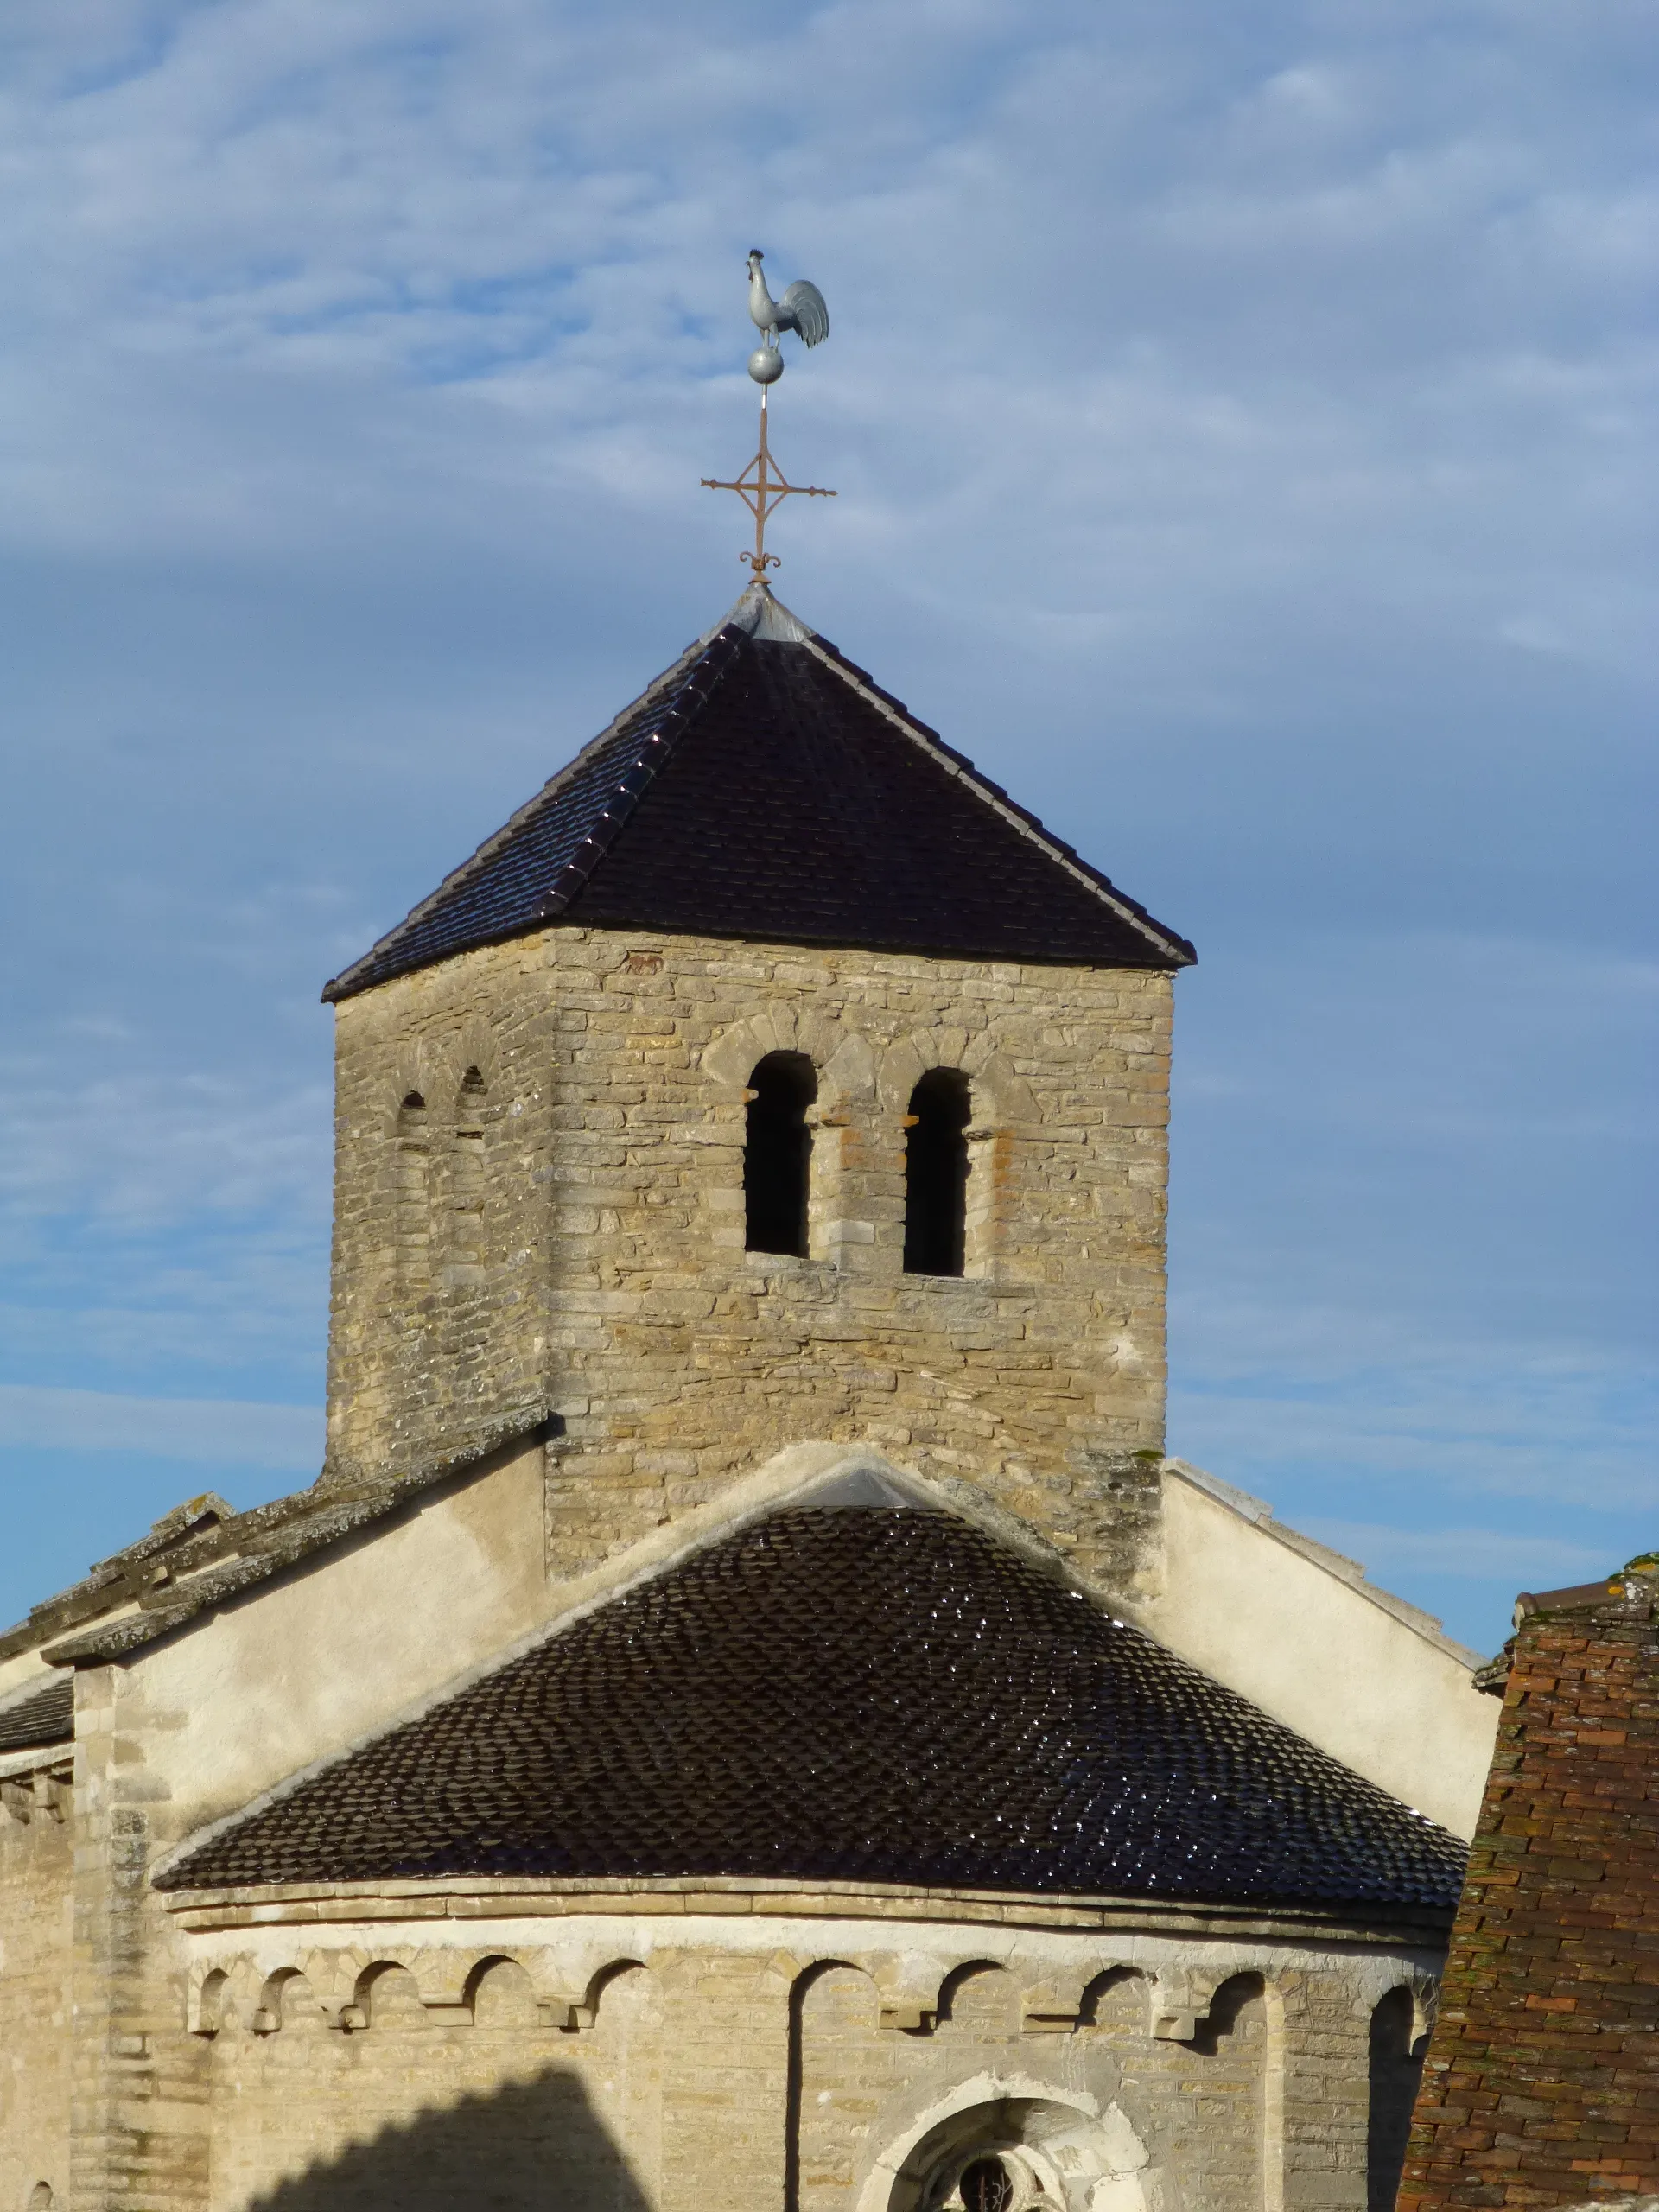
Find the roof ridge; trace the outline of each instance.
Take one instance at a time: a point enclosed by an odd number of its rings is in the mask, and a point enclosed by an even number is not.
[[[1191,963],[1195,951],[858,666],[754,582],[725,615],[393,928],[326,985],[323,999],[337,1002],[394,977],[562,922],[767,941],[845,944],[966,958],[1173,969]]]
[[[801,641],[807,649],[916,743],[977,793],[1019,832],[1043,849],[1055,862],[1087,886],[1126,921],[1182,965],[1195,964],[1198,955],[1192,943],[1158,923],[1147,908],[1124,893],[994,780],[985,775],[968,756],[957,750],[825,638],[815,632]]]
[[[597,754],[636,721],[643,728],[660,703],[664,719],[698,670],[720,644],[727,646],[720,673],[723,673],[741,632],[734,622],[736,608],[713,630],[695,640],[636,697],[435,887],[364,953],[326,982],[321,996],[326,1003],[352,994],[359,974],[373,967],[386,950],[484,868],[543,809],[556,800]],[[563,911],[636,804],[639,794],[664,760],[671,744],[628,798],[585,869],[556,905],[547,906],[548,919]],[[624,775],[633,773],[643,765],[637,760]]]
[[[721,626],[644,738],[642,750],[616,779],[614,791],[573,855],[540,900],[536,910],[537,919],[553,919],[569,906],[607,852],[644,793],[704,707],[733,662],[742,632],[730,621]],[[688,711],[680,703],[690,696],[696,702]],[[709,679],[699,688],[697,678],[706,670]]]

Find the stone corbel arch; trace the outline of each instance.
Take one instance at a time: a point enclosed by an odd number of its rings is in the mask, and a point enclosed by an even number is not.
[[[187,1990],[187,2032],[209,2038],[216,2036],[226,2026],[234,2004],[235,1990],[232,1976],[241,1961],[216,1959],[200,1961],[192,1967]]]
[[[1002,1968],[1004,1961],[974,1952],[944,1955],[915,1952],[886,1952],[874,1955],[861,1968],[874,1982],[878,1994],[880,2026],[913,2033],[931,2031],[937,2024],[946,1985],[975,1967]]]
[[[1412,2012],[1411,2037],[1414,2047],[1432,2034],[1436,2018],[1440,1990],[1439,1980],[1433,1971],[1417,1964],[1405,1965],[1396,1961],[1381,1961],[1357,1983],[1353,1998],[1352,2017],[1356,2022],[1368,2024],[1377,2005],[1395,1990],[1403,1990],[1409,1998]]]
[[[1251,1961],[1198,1969],[1174,1965],[1159,1970],[1148,1986],[1148,2036],[1153,2040],[1190,2043],[1196,2038],[1200,2023],[1206,2019],[1217,1989],[1239,1974],[1261,1971]]]

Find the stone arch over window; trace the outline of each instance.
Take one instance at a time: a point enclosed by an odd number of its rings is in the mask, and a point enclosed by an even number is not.
[[[53,2212],[55,2201],[54,2190],[48,2182],[42,2180],[35,2182],[25,2199],[26,2212]]]
[[[393,1174],[398,1274],[410,1289],[423,1287],[429,1275],[430,1240],[429,1116],[424,1090],[412,1084],[404,1090],[395,1120]]]
[[[807,1117],[817,1097],[817,1071],[807,1054],[777,1050],[760,1059],[751,1071],[746,1094],[743,1181],[746,1250],[757,1253],[806,1257],[809,1249],[813,1135]]]
[[[868,1220],[847,1221],[848,1161],[857,1155],[874,1079],[874,1055],[865,1037],[829,1016],[780,1006],[733,1024],[704,1050],[701,1069],[712,1090],[711,1116],[722,1141],[703,1149],[709,1178],[703,1192],[709,1246],[737,1253],[744,1249],[747,1229],[745,1177],[747,1127],[753,1071],[772,1055],[799,1055],[812,1067],[816,1096],[804,1116],[811,1143],[805,1253],[843,1266],[859,1262],[849,1256],[874,1246],[874,1232]]]
[[[887,1048],[876,1079],[878,1104],[897,1120],[906,1148],[906,1272],[988,1274],[1013,1227],[1007,1217],[1016,1135],[1041,1119],[1031,1087],[988,1037],[942,1028],[913,1032]],[[952,1143],[944,1142],[949,1128],[940,1129],[938,1148],[961,1182],[961,1261],[956,1268],[913,1268],[910,1232],[910,1140],[923,1122],[918,1100],[941,1122],[959,1108],[964,1095],[968,1114]]]
[[[868,1041],[861,1033],[828,1015],[780,1006],[736,1022],[711,1042],[702,1053],[701,1068],[707,1080],[735,1096],[747,1083],[750,1071],[764,1056],[774,1052],[798,1052],[810,1058],[818,1072],[821,1093],[827,1105],[868,1094],[874,1079],[874,1060]]]
[[[1386,1993],[1370,2012],[1368,2043],[1367,2212],[1391,2212],[1402,2170],[1414,2107],[1421,2075],[1426,2039],[1419,2035],[1420,2003],[1410,1986],[1399,1985]]]
[[[996,1128],[1027,1127],[1041,1119],[1035,1097],[1028,1084],[988,1036],[971,1037],[961,1030],[916,1030],[893,1043],[883,1054],[876,1076],[877,1099],[883,1107],[902,1112],[915,1085],[930,1069],[946,1067],[959,1070],[972,1085],[976,1115]]]
[[[906,1273],[930,1276],[959,1276],[964,1272],[969,1162],[968,1131],[973,1114],[969,1081],[958,1068],[935,1067],[921,1076],[911,1094],[906,1117],[905,1198],[903,1266]]]
[[[1140,2212],[1155,2194],[1146,2186],[1154,2179],[1146,2145],[1122,2108],[1082,2092],[1018,2075],[996,2079],[982,2075],[937,2104],[877,2157],[857,2199],[857,2212],[1082,2212],[1103,2197],[1121,2212]]]

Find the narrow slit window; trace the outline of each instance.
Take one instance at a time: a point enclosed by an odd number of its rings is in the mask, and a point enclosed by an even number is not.
[[[396,1185],[398,1205],[396,1230],[398,1251],[404,1277],[411,1288],[425,1284],[429,1236],[429,1117],[425,1098],[420,1091],[411,1090],[404,1095],[397,1117],[397,1142],[395,1157]]]
[[[969,1158],[966,1133],[970,1117],[969,1085],[959,1071],[941,1068],[925,1074],[912,1090],[906,1122],[904,1270],[913,1274],[959,1276],[963,1273]]]
[[[816,1096],[816,1077],[810,1061],[802,1054],[778,1052],[761,1059],[749,1077],[744,1162],[747,1249],[760,1252],[806,1257],[811,1136],[805,1116]]]
[[[454,1262],[458,1268],[469,1270],[479,1268],[483,1258],[483,1224],[485,1193],[484,1112],[487,1098],[486,1086],[476,1066],[466,1070],[458,1096],[452,1172],[451,1199],[454,1221]]]

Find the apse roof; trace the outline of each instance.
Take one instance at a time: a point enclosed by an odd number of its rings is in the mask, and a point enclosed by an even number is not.
[[[735,1532],[225,1826],[157,1878],[168,1889],[447,1877],[764,1877],[1322,1908],[1452,1910],[1459,1891],[1464,1851],[1456,1840],[1138,1631],[951,1514],[902,1509],[790,1509]]]
[[[1015,960],[1170,969],[1192,961],[1192,946],[1164,927],[760,587],[752,585],[723,622],[688,652],[432,894],[324,991],[334,1001],[473,948],[557,923]]]

